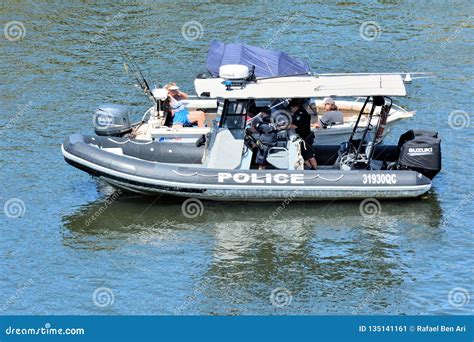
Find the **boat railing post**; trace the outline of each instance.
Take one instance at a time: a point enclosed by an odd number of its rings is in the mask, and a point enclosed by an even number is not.
[[[359,113],[359,115],[353,127],[353,129],[351,135],[349,139],[349,143],[353,143],[352,142],[362,115],[368,102],[369,102],[370,96],[368,96],[365,101]]]

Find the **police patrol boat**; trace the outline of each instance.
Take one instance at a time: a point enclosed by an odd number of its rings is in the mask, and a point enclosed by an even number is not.
[[[220,102],[217,111],[219,121],[199,144],[133,139],[121,136],[89,135],[74,134],[67,138],[62,145],[62,153],[68,163],[121,189],[142,194],[161,194],[215,200],[280,200],[288,198],[296,200],[353,199],[368,198],[403,198],[420,196],[431,188],[433,178],[441,169],[440,139],[436,132],[411,130],[401,136],[397,145],[383,144],[383,134],[392,105],[391,97],[406,96],[406,89],[401,75],[389,74],[313,76],[303,75],[255,79],[251,68],[241,65],[225,65],[220,67],[220,77],[200,79],[196,85],[198,92],[203,89]],[[365,98],[349,138],[343,144],[320,145],[315,138],[313,148],[319,166],[317,170],[305,170],[301,152],[302,141],[288,123],[292,116],[285,115],[285,102],[287,98],[305,100],[327,96]],[[254,135],[248,127],[255,114],[265,110],[278,114],[272,125],[277,129],[276,142],[268,148],[266,160],[269,166],[262,170],[256,168],[255,159],[257,152]],[[120,135],[120,125],[113,124],[106,128]],[[365,115],[368,123],[357,137]],[[165,98],[165,94],[155,93],[156,97]],[[121,111],[113,106],[110,110]]]

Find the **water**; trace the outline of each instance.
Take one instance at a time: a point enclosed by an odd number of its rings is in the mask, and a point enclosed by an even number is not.
[[[8,203],[13,217],[16,202],[21,218],[0,216],[0,312],[8,314],[421,314],[473,314],[473,215],[472,202],[473,136],[472,132],[473,46],[473,3],[400,1],[313,3],[303,1],[296,4],[221,2],[179,4],[146,2],[141,3],[111,2],[98,5],[4,1],[0,10],[1,25],[18,20],[25,26],[24,37],[16,41],[0,38],[0,121],[1,205]],[[204,202],[202,215],[190,220],[181,213],[182,200],[150,199],[126,195],[115,197],[111,188],[64,163],[59,146],[68,133],[92,133],[92,113],[99,104],[109,102],[127,104],[134,109],[134,120],[150,105],[125,72],[121,60],[107,43],[104,34],[113,36],[132,53],[154,84],[175,81],[191,93],[193,76],[204,69],[209,40],[241,41],[282,50],[309,61],[316,72],[366,72],[435,71],[437,78],[414,81],[408,88],[408,96],[396,102],[418,112],[415,117],[398,125],[389,139],[393,143],[407,128],[438,129],[443,140],[443,170],[434,181],[433,189],[421,199],[410,201],[382,201],[380,216],[363,218],[357,202],[292,203],[280,210],[281,203],[265,204]],[[183,39],[182,24],[193,19],[203,27],[195,40]],[[375,40],[364,40],[358,32],[362,22],[375,21]],[[450,126],[448,118],[461,119]]]

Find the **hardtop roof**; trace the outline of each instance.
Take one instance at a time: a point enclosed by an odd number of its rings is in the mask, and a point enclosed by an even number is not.
[[[204,93],[209,93],[210,98],[258,99],[281,98],[302,98],[335,96],[342,97],[391,96],[406,96],[406,91],[402,76],[398,74],[369,74],[365,75],[357,74],[346,74],[344,75],[318,76],[311,75],[305,76],[295,76],[268,78],[257,79],[256,82],[250,82],[244,83],[243,87],[233,87],[228,90],[224,79],[220,78],[196,79],[194,83],[197,95],[200,96]]]

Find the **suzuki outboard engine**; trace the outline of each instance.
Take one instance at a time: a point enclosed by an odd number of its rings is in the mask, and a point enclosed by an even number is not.
[[[112,104],[107,104],[99,107],[96,111],[94,115],[94,123],[95,133],[100,136],[120,136],[131,131],[132,129],[128,113],[127,112],[127,108],[124,106]]]
[[[438,133],[433,131],[411,130],[402,135],[399,140],[398,146],[400,147],[400,152],[398,162],[398,167],[401,169],[408,169],[418,171],[432,180],[441,169],[441,139],[438,138]]]

